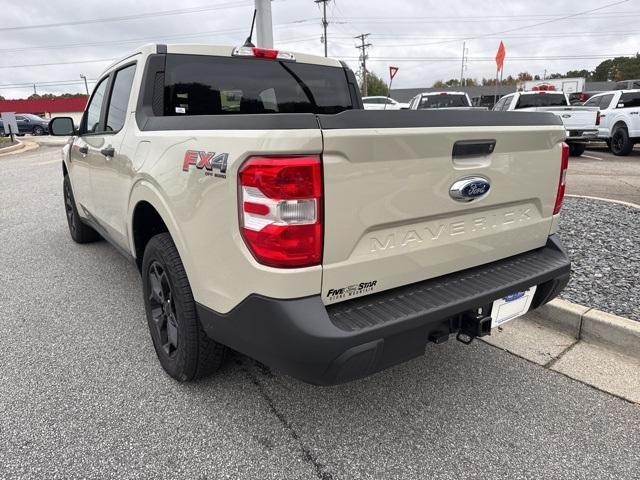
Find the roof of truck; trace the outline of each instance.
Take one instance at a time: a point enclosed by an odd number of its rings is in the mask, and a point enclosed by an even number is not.
[[[112,63],[104,72],[110,71],[113,67],[139,54],[148,55],[159,53],[190,54],[195,55],[232,57],[234,49],[240,46],[201,44],[189,43],[191,44],[162,44],[150,43],[142,46]],[[281,50],[293,54],[296,62],[310,64],[339,67],[343,66],[338,60],[331,58],[299,52],[295,52],[288,50]],[[275,50],[280,50],[276,47]]]

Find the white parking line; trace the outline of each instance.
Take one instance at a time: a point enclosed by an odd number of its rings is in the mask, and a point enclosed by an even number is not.
[[[598,160],[602,161],[603,159],[601,158],[589,155],[587,155],[583,154],[582,157],[591,159]]]

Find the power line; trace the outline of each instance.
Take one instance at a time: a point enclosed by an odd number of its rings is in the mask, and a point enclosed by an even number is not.
[[[536,23],[513,28],[497,32],[493,32],[473,36],[465,37],[464,40],[470,40],[490,37],[503,34],[536,27],[584,15],[625,3],[626,3],[630,0],[618,0],[620,1],[613,2],[600,7],[579,12]],[[457,42],[457,40],[446,40],[448,41],[435,42],[423,45],[439,45],[453,42]]]
[[[133,43],[137,44],[143,42],[157,41],[162,40],[205,37],[229,33],[244,32],[246,28],[236,28],[232,29],[222,30],[203,31],[193,34],[157,35],[152,37],[139,37],[131,39],[105,41],[101,42],[84,42],[64,44],[23,47],[24,48],[6,48],[0,49],[0,53],[19,52],[26,51],[83,47],[107,46],[114,45],[121,45]],[[285,28],[314,21],[313,19],[301,19],[274,25],[274,28]]]
[[[243,1],[241,2],[232,2],[215,5],[202,6],[183,9],[148,12],[124,16],[103,18],[97,19],[80,20],[65,22],[31,25],[0,27],[0,31],[14,31],[36,29],[66,26],[70,26],[132,20],[141,19],[146,19],[152,17],[168,16],[210,11],[243,6],[250,6],[252,2]]]
[[[0,69],[18,68],[35,67],[47,66],[66,65],[88,63],[101,63],[112,62],[118,59],[114,58],[111,58],[109,59],[104,59],[84,60],[65,62],[46,63],[34,64],[12,65],[4,65],[0,66]]]
[[[370,34],[369,33],[365,34],[363,33],[353,38],[361,40],[361,45],[355,45],[361,51],[360,58],[361,62],[362,88],[362,95],[366,97],[368,93],[367,82],[367,74],[366,61],[368,56],[367,49],[373,45],[370,43],[365,43],[367,38]]]

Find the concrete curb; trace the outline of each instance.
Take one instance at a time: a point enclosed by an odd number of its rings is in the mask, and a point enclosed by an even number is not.
[[[619,352],[640,359],[640,322],[610,314],[588,307],[573,303],[560,299],[555,299],[536,311],[547,325],[570,335],[579,340],[603,345]]]
[[[19,140],[16,139],[17,144],[6,147],[0,148],[0,155],[13,152],[20,149],[24,148],[24,143]]]

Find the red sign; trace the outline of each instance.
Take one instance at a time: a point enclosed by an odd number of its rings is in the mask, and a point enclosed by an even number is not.
[[[504,45],[502,41],[501,41],[495,58],[497,66],[497,70],[499,70],[499,71],[503,69],[503,65],[506,54],[506,50]]]
[[[391,80],[393,80],[394,77],[399,69],[399,67],[391,66],[390,65],[389,70]]]

